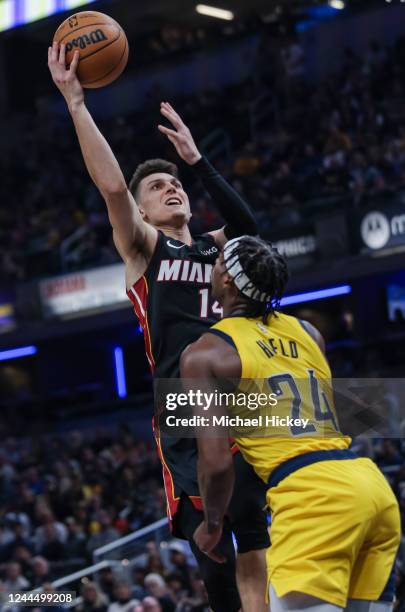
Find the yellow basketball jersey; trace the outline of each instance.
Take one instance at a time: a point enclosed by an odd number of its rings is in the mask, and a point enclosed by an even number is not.
[[[231,338],[238,352],[243,367],[239,391],[245,394],[266,394],[274,400],[274,405],[269,404],[256,412],[263,417],[261,428],[237,428],[232,430],[241,452],[263,480],[267,482],[270,474],[278,465],[295,456],[312,451],[347,448],[351,441],[340,432],[331,389],[331,372],[326,359],[318,345],[303,327],[299,319],[276,312],[265,325],[260,318],[232,317],[222,319],[211,328],[225,334]],[[239,408],[234,405],[228,409],[233,413],[254,416],[256,411]]]

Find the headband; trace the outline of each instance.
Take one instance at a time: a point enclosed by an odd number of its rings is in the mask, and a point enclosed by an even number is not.
[[[272,298],[267,294],[259,290],[249,278],[244,271],[240,263],[236,250],[241,242],[242,237],[238,237],[232,239],[225,244],[223,251],[224,257],[224,261],[227,272],[231,275],[236,286],[241,292],[245,296],[260,302],[269,302]]]

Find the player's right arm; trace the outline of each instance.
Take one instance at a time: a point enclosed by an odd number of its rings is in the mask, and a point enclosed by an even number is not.
[[[109,145],[97,127],[85,104],[84,97],[84,92],[76,74],[80,54],[76,52],[69,69],[66,69],[65,54],[65,46],[54,43],[48,52],[48,64],[53,80],[65,99],[74,124],[85,163],[91,177],[106,202],[110,221],[113,229],[114,242],[123,260],[127,263],[137,259],[143,260],[146,264],[155,247],[158,235],[156,229],[143,221],[135,201],[127,186],[124,176],[114,155]]]

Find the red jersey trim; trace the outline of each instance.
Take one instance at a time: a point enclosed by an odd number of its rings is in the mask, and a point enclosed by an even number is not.
[[[176,497],[174,491],[174,481],[170,470],[165,460],[159,436],[155,428],[153,418],[152,422],[152,426],[157,448],[158,455],[162,465],[163,478],[167,504],[167,513],[170,523],[171,528],[172,526],[172,522],[175,515],[177,513],[180,500],[180,497]],[[203,511],[203,506],[201,496],[193,496],[187,495],[195,508],[200,511]]]
[[[153,374],[155,367],[155,361],[153,356],[150,333],[147,314],[148,294],[148,285],[145,276],[143,276],[126,292],[133,304],[135,313],[139,321],[144,333],[145,349],[152,373]]]

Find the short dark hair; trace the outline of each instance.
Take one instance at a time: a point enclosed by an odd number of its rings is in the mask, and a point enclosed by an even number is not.
[[[247,297],[241,293],[247,304],[245,316],[255,318],[262,316],[263,322],[267,322],[268,317],[272,315],[279,307],[284,290],[289,277],[288,269],[286,261],[276,248],[266,241],[256,237],[246,235],[240,238],[239,243],[233,252],[238,255],[239,261],[243,271],[255,287],[269,296],[268,302],[260,302]]]
[[[169,161],[161,159],[150,159],[138,165],[133,175],[129,184],[129,189],[136,200],[137,192],[141,181],[148,176],[155,173],[166,173],[178,178],[178,169],[177,165]]]

